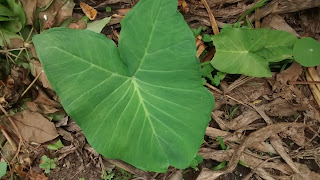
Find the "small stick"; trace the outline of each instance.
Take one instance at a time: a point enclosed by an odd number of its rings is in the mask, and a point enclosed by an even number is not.
[[[19,153],[21,148],[21,144],[23,143],[22,136],[18,128],[12,119],[7,112],[3,107],[1,104],[0,107],[1,110],[6,116],[7,117],[14,128],[19,138],[19,143],[18,148],[15,155],[11,161],[11,162],[17,157]]]
[[[288,83],[291,85],[303,85],[316,84],[320,84],[320,81],[289,81]]]
[[[1,131],[4,136],[8,141],[14,151],[17,151],[17,147],[15,143],[12,139],[8,134],[5,129],[1,126],[0,127]]]
[[[210,21],[213,31],[215,35],[219,34],[219,31],[218,26],[216,22],[215,18],[212,12],[211,11],[211,10],[206,0],[201,0],[205,7],[209,15]]]
[[[34,84],[43,72],[42,70],[35,78],[32,82],[23,93],[22,93],[20,97],[23,97],[26,93]]]
[[[211,89],[219,93],[219,94],[223,94],[223,92],[217,88],[208,83],[204,84]]]

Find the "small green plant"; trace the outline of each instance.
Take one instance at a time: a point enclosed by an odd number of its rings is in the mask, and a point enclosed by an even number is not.
[[[170,165],[185,170],[196,155],[203,141],[205,129],[211,119],[210,115],[214,105],[213,95],[202,85],[200,64],[197,58],[195,39],[189,27],[177,9],[177,0],[140,0],[121,22],[122,26],[119,39],[119,47],[111,40],[101,34],[86,30],[78,30],[63,28],[53,28],[33,37],[33,41],[39,58],[52,87],[60,97],[63,107],[72,118],[82,129],[89,143],[97,152],[111,159],[121,159],[143,170],[161,172],[165,172]]]
[[[56,143],[48,145],[48,147],[47,148],[51,150],[58,150],[58,149],[63,147],[64,146],[61,141],[60,138]]]
[[[101,178],[101,179],[106,180],[112,180],[114,178],[115,174],[114,172],[110,171],[104,171],[103,173],[102,171]]]
[[[189,166],[190,167],[194,169],[196,171],[198,171],[199,170],[198,166],[202,161],[203,163],[203,157],[201,155],[197,155],[192,161]]]
[[[55,169],[56,167],[57,158],[52,159],[48,157],[45,155],[41,157],[42,162],[40,162],[42,163],[38,166],[46,171],[44,172],[47,173],[47,174],[51,172],[50,171],[51,169]]]
[[[111,7],[107,6],[106,8],[106,12],[111,12],[112,8],[111,10]]]
[[[288,59],[294,59],[302,65],[305,66],[315,66],[320,64],[320,43],[311,38],[305,38],[299,39],[287,32],[262,28],[254,29],[246,27],[233,27],[230,25],[226,25],[222,30],[220,34],[213,36],[213,43],[216,48],[216,53],[211,62],[214,68],[222,72],[225,72],[231,74],[241,74],[258,77],[271,77],[271,72],[269,66],[270,63],[276,63]]]
[[[217,138],[220,144],[222,150],[228,150],[229,148],[230,147],[226,146],[224,142],[222,137],[220,136]],[[222,162],[218,165],[215,167],[211,169],[213,170],[219,170],[223,169],[228,162],[229,161],[224,161]],[[238,164],[239,164],[243,166],[248,167],[243,161],[239,160]]]

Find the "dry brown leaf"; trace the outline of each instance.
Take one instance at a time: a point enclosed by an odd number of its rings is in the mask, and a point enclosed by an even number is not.
[[[87,24],[85,20],[84,19],[80,19],[75,22],[71,23],[70,24],[68,27],[68,28],[75,29],[85,29],[87,26]]]
[[[58,135],[57,131],[54,124],[40,114],[35,112],[32,112],[25,110],[21,112],[14,115],[14,120],[22,136],[27,142],[31,142],[42,143],[55,139]]]
[[[292,176],[292,180],[302,180],[300,179],[309,180],[319,180],[320,178],[320,174],[318,174],[310,170],[307,165],[298,163],[295,163],[295,164],[298,168],[300,172],[305,176],[303,177],[302,178],[299,174],[295,174]]]
[[[279,30],[286,31],[296,36],[296,37],[300,37],[300,35],[285,21],[283,17],[282,17],[277,14],[272,14],[264,18],[262,23],[262,27],[270,27],[276,30]]]
[[[57,26],[61,25],[62,22],[71,17],[72,17],[73,9],[75,5],[76,4],[72,1],[74,0],[68,0],[59,10],[57,13],[56,18],[55,16],[56,23],[55,21],[55,26]]]
[[[240,158],[240,160],[244,162],[247,165],[252,168],[255,168],[259,166],[262,168],[269,168],[275,169],[281,171],[281,172],[289,175],[293,173],[292,169],[285,163],[277,162],[265,162],[261,159],[257,157],[250,155],[246,153],[243,153]],[[221,162],[225,161],[229,161],[235,151],[234,149],[224,150],[216,150],[209,148],[202,148],[199,150],[199,154],[203,156],[204,159],[210,159]]]
[[[51,4],[52,0],[38,0],[37,4],[39,8],[43,8],[49,5],[50,2]]]
[[[97,10],[85,3],[81,2],[80,1],[80,6],[85,15],[91,20],[94,20],[96,18],[97,14]]]
[[[41,111],[41,110],[37,104],[33,102],[26,102],[25,104],[29,110],[33,112],[37,112]]]
[[[268,116],[271,116],[276,117],[274,116],[286,117],[294,115],[298,113],[298,111],[303,111],[308,110],[308,107],[303,105],[304,104],[292,104],[287,101],[287,100],[280,98],[278,98],[267,104],[262,105],[261,108],[262,109],[265,111]]]
[[[298,128],[290,128],[286,131],[281,134],[281,136],[285,138],[289,138],[297,144],[298,146],[303,147],[305,146],[305,127],[302,127]]]
[[[303,70],[301,65],[299,63],[295,62],[289,67],[289,68],[285,70],[280,72],[276,77],[276,82],[273,86],[273,90],[277,90],[278,91],[285,86],[288,86],[288,82],[291,81],[297,81],[298,78],[301,74]]]
[[[236,150],[229,162],[229,166],[225,173],[228,173],[233,171],[237,165],[241,157],[241,155],[247,147],[248,147],[252,144],[259,142],[265,141],[268,138],[275,134],[277,134],[286,130],[291,127],[301,127],[305,126],[304,124],[294,123],[279,123],[275,124],[269,125],[258,130],[250,134],[242,143]]]
[[[44,88],[47,88],[52,90],[52,88],[47,77],[44,72],[43,68],[40,62],[35,60],[32,60],[31,63],[33,66],[33,68],[31,72],[34,77],[38,76],[41,72],[41,74],[38,79],[42,84]]]
[[[28,178],[31,180],[49,180],[45,175],[44,173],[38,174],[31,169],[29,172],[29,174]]]
[[[27,25],[33,25],[33,23],[35,11],[37,7],[37,0],[21,0],[23,7],[23,8],[25,12],[27,21]]]
[[[205,168],[203,168],[200,173],[198,177],[197,176],[197,180],[213,180],[217,178],[224,173],[221,171],[213,171],[209,169]]]
[[[38,96],[37,97],[33,102],[34,102],[40,105],[41,103],[41,105],[45,105],[57,108],[59,108],[62,106],[57,102],[55,101],[50,99],[43,91],[39,90],[38,92]]]

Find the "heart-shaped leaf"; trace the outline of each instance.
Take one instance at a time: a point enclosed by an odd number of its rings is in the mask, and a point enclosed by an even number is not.
[[[220,34],[213,36],[213,42],[216,47],[216,53],[211,63],[214,67],[220,71],[232,74],[241,74],[258,77],[271,77],[271,72],[269,66],[269,62],[278,62],[287,59],[292,59],[293,53],[293,47],[297,40],[295,36],[287,32],[265,29],[251,29],[243,27],[244,28],[233,28],[231,25],[224,27]]]
[[[205,129],[208,124],[214,103],[212,95],[202,86],[200,66],[199,61],[196,56],[196,49],[195,40],[188,26],[181,15],[177,10],[177,1],[169,0],[140,0],[138,4],[123,18],[118,50],[114,42],[102,35],[86,30],[75,30],[62,28],[52,29],[40,35],[33,37],[37,53],[52,86],[59,96],[63,107],[82,129],[92,147],[106,157],[123,160],[143,170],[162,172],[166,171],[169,165],[179,168],[186,168],[194,158],[203,140]]]
[[[252,29],[248,29],[232,28],[225,31],[213,37],[213,42],[216,48],[216,53],[211,63],[212,63],[213,67],[220,71],[232,74],[244,74],[249,76],[262,77],[267,77],[272,76],[268,65],[268,61],[263,57],[255,53],[257,51],[263,48],[267,39],[268,29],[257,29],[253,31]]]

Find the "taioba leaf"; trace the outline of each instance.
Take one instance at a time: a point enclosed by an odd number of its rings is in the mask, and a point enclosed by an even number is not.
[[[22,5],[21,1],[13,0],[6,0],[6,1],[8,5],[10,10],[17,16],[18,16],[19,20],[20,24],[21,22],[22,27],[24,27],[26,23],[26,16],[23,8]]]
[[[2,4],[0,2],[0,15],[3,16],[15,16],[15,15],[12,11]]]
[[[293,47],[298,39],[298,38],[288,32],[276,30],[269,30],[268,33],[268,37],[265,45],[263,46],[265,47],[256,53],[266,58],[267,61],[272,62],[279,62],[285,59],[292,59],[293,57]]]
[[[268,61],[263,57],[257,54],[256,51],[261,50],[264,46],[268,36],[268,29],[254,29],[256,30],[240,28],[235,28],[229,29],[217,35],[213,36],[213,42],[216,48],[216,54],[211,62],[214,68],[218,69],[220,71],[232,74],[244,74],[249,76],[262,77],[267,77],[272,76],[268,65]]]
[[[65,109],[82,129],[88,141],[93,148],[106,157],[114,159],[120,159],[144,170],[162,172],[166,171],[169,165],[179,168],[186,168],[195,156],[203,140],[205,129],[209,122],[214,103],[212,95],[202,86],[200,64],[196,56],[196,49],[195,40],[188,26],[181,15],[177,10],[177,1],[169,0],[140,0],[138,4],[130,11],[122,21],[122,29],[118,49],[114,42],[103,35],[85,30],[75,30],[62,28],[52,29],[33,38],[37,52],[47,76],[53,88],[58,94]]]
[[[112,17],[106,17],[106,18],[99,20],[94,21],[87,24],[87,28],[85,29],[93,31],[97,33],[100,33],[106,25],[107,24],[108,24],[111,18]]]
[[[302,38],[298,40],[294,47],[293,52],[295,60],[302,65],[308,67],[316,66],[320,64],[320,43],[318,42],[314,39],[307,37],[306,38]]]

